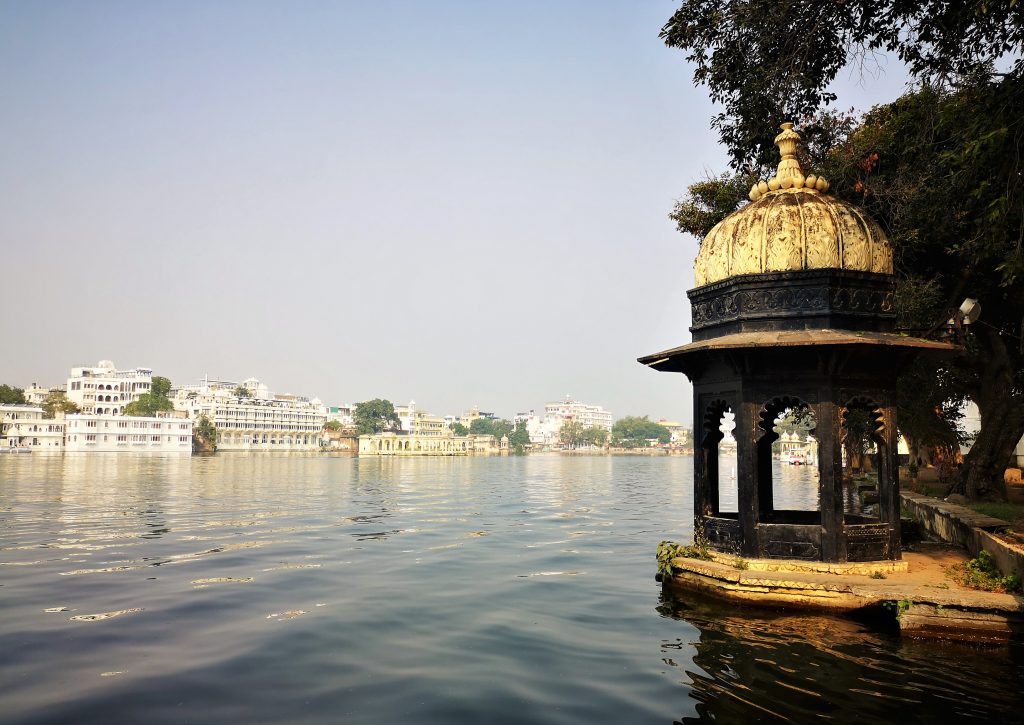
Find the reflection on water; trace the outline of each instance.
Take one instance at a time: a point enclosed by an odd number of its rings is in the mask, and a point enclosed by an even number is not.
[[[946,643],[917,642],[873,631],[853,621],[810,615],[735,609],[699,595],[666,591],[658,610],[663,616],[687,623],[696,629],[695,636],[663,641],[665,660],[695,701],[694,713],[680,718],[685,723],[701,721],[740,722],[754,718],[802,722],[822,718],[843,722],[863,721],[956,722],[967,720],[1014,722],[1022,720],[1020,693],[1006,686],[1007,679],[1019,683],[1024,672],[1017,653],[1000,650],[986,655],[973,648]]]
[[[803,620],[734,619],[661,600],[652,557],[659,540],[689,538],[692,524],[691,458],[532,457],[496,459],[356,459],[302,454],[175,457],[98,455],[0,457],[0,720],[7,722],[394,722],[668,722],[680,717],[762,715],[779,710],[780,689],[820,693],[788,697],[785,713],[795,717],[824,699],[838,719],[857,698],[926,706],[962,661],[983,672],[1001,672],[1000,685],[977,694],[998,705],[1015,696],[1023,679],[1009,652],[942,657],[823,619],[827,646],[810,639]],[[878,661],[900,676],[872,691],[866,663]],[[797,480],[786,495],[798,502],[815,488]],[[999,712],[962,697],[964,712]]]

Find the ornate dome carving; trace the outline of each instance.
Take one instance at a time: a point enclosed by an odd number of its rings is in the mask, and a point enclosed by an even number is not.
[[[754,185],[750,192],[751,203],[738,210],[716,225],[704,239],[695,263],[695,282],[698,287],[738,275],[814,269],[840,269],[893,274],[893,258],[891,245],[881,228],[858,209],[827,194],[829,183],[821,177],[804,175],[795,156],[796,143],[801,139],[787,122],[775,141],[783,155],[775,177]]]

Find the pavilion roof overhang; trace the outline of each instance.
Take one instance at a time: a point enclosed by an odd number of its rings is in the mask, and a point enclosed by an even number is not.
[[[764,350],[786,348],[828,348],[861,347],[886,348],[906,353],[927,353],[950,356],[961,348],[949,342],[930,340],[894,333],[844,330],[840,329],[803,329],[784,331],[753,331],[736,333],[694,342],[638,358],[638,362],[654,370],[670,372],[686,372],[687,363],[696,358],[702,358],[716,351]]]

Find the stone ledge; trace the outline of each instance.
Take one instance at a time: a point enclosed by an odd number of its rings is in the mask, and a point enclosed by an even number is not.
[[[840,614],[869,610],[884,612],[908,635],[984,642],[1005,640],[1024,634],[1024,599],[1015,595],[969,590],[946,583],[934,555],[908,552],[905,564],[910,572],[890,580],[858,574],[841,574],[824,571],[770,571],[753,569],[754,565],[774,563],[770,560],[742,560],[735,557],[731,563],[724,557],[710,561],[678,557],[672,560],[672,575],[663,580],[666,587],[698,591],[717,598],[757,606],[816,610]],[[735,568],[740,561],[750,568]]]
[[[978,513],[966,507],[911,492],[901,492],[901,503],[925,530],[944,541],[961,546],[974,558],[983,550],[991,554],[997,566],[1004,575],[1016,574],[1024,580],[1024,548],[1011,544],[994,535],[1009,528],[1008,522]]]

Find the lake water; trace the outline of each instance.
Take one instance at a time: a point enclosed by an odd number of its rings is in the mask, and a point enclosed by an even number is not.
[[[324,456],[219,454],[215,457],[47,456],[0,456],[0,722],[205,723],[667,723],[714,718],[724,722],[825,717],[838,721],[1021,720],[1024,656],[1019,648],[984,649],[899,639],[840,619],[743,611],[693,598],[667,599],[654,579],[656,546],[661,539],[689,540],[692,525],[691,458],[559,457],[432,459],[355,459]],[[780,495],[794,505],[815,504],[810,471],[783,468]]]

